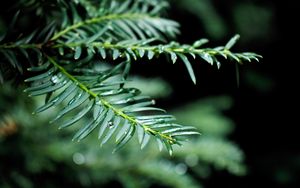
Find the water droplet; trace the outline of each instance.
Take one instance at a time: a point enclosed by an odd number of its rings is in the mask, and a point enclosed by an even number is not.
[[[84,164],[86,160],[84,155],[80,153],[76,153],[74,154],[73,155],[73,162],[78,165],[80,165]]]
[[[113,128],[114,125],[112,121],[109,121],[108,124],[108,126],[110,129]]]
[[[128,103],[133,102],[135,100],[133,98],[129,98],[125,101]]]
[[[136,89],[131,89],[128,91],[132,94],[135,94],[136,93]]]
[[[176,165],[175,168],[175,172],[180,175],[184,175],[187,171],[187,167],[184,163],[180,163]]]
[[[221,65],[221,63],[217,61],[216,64],[217,64],[217,68],[220,69]]]
[[[197,165],[199,160],[198,156],[195,154],[190,154],[185,157],[185,161],[188,166],[193,167]]]
[[[57,84],[59,80],[58,76],[54,75],[55,76],[51,77],[51,82],[55,84],[56,82]]]
[[[156,103],[157,102],[153,99],[152,98],[151,102],[154,106]]]

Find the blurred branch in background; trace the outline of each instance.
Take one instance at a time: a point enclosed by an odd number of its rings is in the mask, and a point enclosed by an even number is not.
[[[191,23],[192,28],[197,24],[205,30],[205,35],[214,40],[223,40],[227,37],[237,33],[242,36],[242,42],[247,43],[252,43],[250,42],[259,40],[260,44],[271,41],[277,34],[274,28],[274,8],[271,3],[260,1],[249,1],[245,0],[239,1],[231,1],[227,2],[210,0],[172,0],[178,11],[185,15],[188,13],[192,15],[199,20],[199,24]]]
[[[240,3],[239,1],[234,7],[233,12],[232,10],[233,15],[233,19],[236,31],[237,32],[243,36],[245,36],[244,42],[250,43],[252,41],[257,41],[259,40],[261,44],[260,45],[265,42],[272,39],[276,33],[276,31],[272,30],[272,27],[271,27],[273,19],[273,12],[272,7],[263,5],[258,5],[252,2],[244,2]]]
[[[217,11],[214,6],[211,0],[175,0],[178,9],[180,9],[183,11],[187,11],[191,14],[192,14],[199,19],[200,23],[199,25],[203,26],[206,32],[209,36],[210,38],[215,39],[221,39],[225,37],[228,31],[227,25],[225,24],[224,20]]]
[[[187,143],[187,146],[182,151],[178,151],[178,156],[189,154],[186,159],[188,161],[189,156],[197,156],[202,164],[198,166],[197,171],[202,172],[209,168],[208,164],[213,164],[214,167],[219,170],[227,170],[231,173],[237,175],[245,175],[246,169],[242,163],[244,158],[243,152],[232,142],[228,141],[227,136],[234,131],[234,123],[227,117],[221,113],[225,110],[229,110],[232,106],[232,98],[225,96],[217,96],[197,101],[175,110],[173,113],[177,115],[178,120],[194,125],[205,134],[201,136],[202,138],[197,139],[196,142]],[[209,174],[209,169],[208,171],[204,174]]]

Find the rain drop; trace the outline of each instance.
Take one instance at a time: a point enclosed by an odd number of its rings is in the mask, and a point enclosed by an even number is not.
[[[133,102],[135,100],[133,98],[129,98],[125,101],[128,103]]]
[[[108,124],[108,126],[110,129],[113,128],[114,125],[112,121],[109,121]]]
[[[218,61],[215,63],[217,64],[217,68],[220,69],[221,65],[222,64]]]
[[[180,163],[176,165],[175,168],[175,172],[180,175],[184,175],[187,171],[187,167],[184,163]]]
[[[58,76],[54,75],[56,76],[51,77],[51,82],[55,84],[56,82],[57,84],[59,80]]]
[[[86,160],[84,155],[83,154],[76,152],[78,153],[73,154],[73,162],[78,165],[80,165],[84,164]]]
[[[193,167],[197,165],[199,160],[198,156],[195,154],[190,154],[185,157],[185,161],[188,166]]]
[[[137,93],[136,89],[131,89],[128,91],[132,94],[133,94]]]
[[[152,99],[151,102],[154,106],[156,103],[154,99]]]

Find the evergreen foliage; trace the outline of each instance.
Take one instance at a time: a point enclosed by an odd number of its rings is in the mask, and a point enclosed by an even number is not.
[[[230,50],[240,36],[234,36],[226,45],[214,48],[204,48],[203,45],[209,41],[201,39],[190,45],[177,43],[173,40],[179,32],[179,23],[163,17],[165,10],[168,5],[168,1],[150,0],[143,1],[137,0],[101,0],[76,0],[72,1],[60,0],[39,1],[31,0],[22,0],[15,4],[11,10],[15,12],[6,31],[0,36],[0,82],[7,82],[8,78],[15,77],[19,74],[24,74],[29,77],[25,81],[29,86],[25,91],[31,96],[45,95],[45,103],[33,112],[38,113],[51,110],[54,106],[60,109],[49,123],[56,123],[61,128],[69,127],[77,123],[81,127],[74,135],[73,140],[81,141],[98,128],[98,138],[102,146],[114,136],[117,150],[124,146],[137,133],[141,149],[145,147],[151,138],[155,139],[160,149],[165,146],[171,155],[174,145],[179,145],[188,136],[200,134],[194,127],[180,125],[175,122],[175,116],[167,115],[163,109],[153,107],[154,101],[150,97],[141,95],[141,91],[136,88],[129,88],[125,85],[133,62],[147,59],[153,61],[155,57],[165,55],[174,63],[179,62],[184,63],[192,81],[196,84],[196,78],[192,66],[191,61],[203,60],[219,68],[223,59],[230,59],[238,63],[246,61],[258,60],[260,56],[249,52],[235,53]],[[20,26],[21,18],[30,15],[38,24],[27,28],[23,31]],[[109,64],[110,68],[102,68],[105,63]]]
[[[204,132],[203,136],[192,139],[182,147],[174,147],[174,156],[170,157],[166,151],[159,152],[155,142],[150,142],[145,149],[141,152],[136,138],[120,151],[112,155],[111,149],[114,145],[114,141],[110,140],[100,149],[95,143],[97,131],[77,145],[69,141],[75,129],[70,128],[63,131],[52,129],[45,130],[45,126],[53,114],[59,113],[60,109],[55,108],[47,112],[48,116],[41,115],[33,118],[30,112],[36,105],[44,103],[42,98],[28,98],[20,89],[16,90],[5,84],[0,93],[0,111],[4,112],[0,118],[0,160],[4,162],[0,166],[0,187],[6,188],[13,187],[29,188],[38,186],[49,187],[122,187],[130,188],[135,187],[174,187],[181,188],[192,187],[199,188],[204,186],[208,178],[216,175],[216,171],[222,170],[238,176],[244,175],[247,171],[243,163],[244,155],[237,145],[226,138],[233,130],[233,122],[221,113],[233,107],[231,97],[221,96],[198,100],[186,105],[176,108],[171,112],[177,117],[178,121],[196,125],[196,128]],[[159,81],[151,87],[152,91],[160,92],[159,87],[163,83]],[[17,100],[9,101],[17,97]]]

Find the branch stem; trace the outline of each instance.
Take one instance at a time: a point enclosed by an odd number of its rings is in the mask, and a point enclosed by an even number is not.
[[[146,14],[134,13],[125,13],[123,14],[111,14],[99,17],[93,18],[83,21],[79,22],[67,27],[61,31],[55,34],[50,40],[56,40],[69,32],[76,29],[87,25],[99,23],[110,20],[127,19],[141,19],[154,18],[156,17],[152,17]]]
[[[151,129],[149,126],[142,124],[137,120],[133,117],[129,116],[126,114],[121,110],[115,107],[103,98],[99,97],[96,93],[92,91],[82,83],[75,77],[68,72],[65,68],[60,65],[51,57],[47,56],[48,59],[51,64],[60,70],[60,72],[70,79],[72,81],[77,84],[80,88],[81,89],[86,92],[92,97],[96,99],[99,99],[103,106],[104,105],[107,109],[111,109],[116,115],[120,116],[125,119],[129,121],[133,125],[139,125],[143,127],[145,131],[149,133],[154,135],[158,135],[162,138],[165,139],[170,142],[176,142],[176,139],[175,139],[168,135],[164,134],[161,133],[161,132]]]

